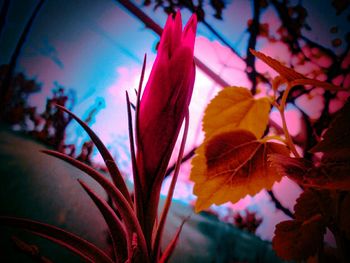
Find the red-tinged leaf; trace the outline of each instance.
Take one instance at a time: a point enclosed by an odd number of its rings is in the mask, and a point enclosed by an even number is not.
[[[132,208],[118,188],[115,186],[107,179],[101,174],[94,169],[84,163],[73,158],[65,154],[56,151],[48,150],[43,150],[42,152],[58,158],[67,162],[86,173],[98,182],[106,191],[110,195],[122,217],[129,235],[132,235],[133,232],[137,233],[137,237],[139,238],[140,248],[145,257],[144,261],[148,262],[149,261],[146,243],[141,227],[134,212]]]
[[[130,204],[132,204],[132,201],[129,192],[122,176],[112,156],[101,140],[99,138],[88,126],[88,125],[79,118],[74,114],[67,109],[59,105],[56,105],[56,107],[70,115],[73,118],[77,121],[88,134],[102,156],[106,166],[114,183],[116,186],[121,192],[129,203]]]
[[[38,256],[40,255],[40,251],[38,247],[38,246],[30,244],[20,239],[15,236],[12,236],[11,238],[17,248],[24,253],[33,256]]]
[[[105,220],[108,226],[113,245],[114,252],[115,254],[116,262],[124,263],[130,254],[131,250],[131,239],[128,237],[123,224],[116,215],[112,208],[108,204],[107,202],[95,194],[93,190],[89,188],[87,184],[81,180],[78,179],[79,182],[84,189],[88,194],[95,204],[99,209]]]
[[[142,89],[143,82],[145,73],[147,56],[145,53],[141,74],[140,77],[139,84],[137,92],[137,97],[136,108],[135,113],[136,111],[135,124],[135,130],[136,144],[138,148],[140,144],[140,138],[139,123],[140,105]]]
[[[321,214],[325,222],[329,220],[334,216],[335,212],[334,210],[335,208],[334,200],[332,198],[329,191],[325,190],[320,191],[312,189],[306,189],[298,198],[294,207],[295,215],[295,219],[300,221],[304,221],[308,220],[317,214]]]
[[[343,201],[341,203],[339,214],[339,226],[341,230],[342,231],[344,232],[348,239],[350,239],[350,193],[348,192],[345,197]]]
[[[339,160],[339,159],[348,160],[350,159],[350,100],[348,100],[343,107],[332,121],[328,129],[323,136],[323,139],[310,150],[310,152],[322,152],[326,154],[325,158]]]
[[[250,52],[255,56],[261,60],[277,72],[277,73],[291,84],[291,87],[298,85],[310,85],[323,88],[327,90],[345,90],[344,88],[328,83],[324,82],[314,79],[307,78],[307,77],[297,72],[293,69],[285,66],[280,62],[260,52],[250,49]]]
[[[142,222],[143,218],[143,195],[142,188],[140,180],[139,173],[137,165],[136,154],[134,142],[133,128],[131,110],[129,97],[127,91],[126,94],[127,109],[128,119],[128,126],[129,136],[130,150],[132,166],[133,171],[134,189],[134,205],[137,216],[140,222]]]
[[[192,161],[191,180],[195,182],[194,190],[194,194],[198,196],[195,207],[197,213],[213,204],[219,205],[226,202],[230,201],[234,203],[247,195],[254,195],[263,189],[270,189],[275,182],[280,180],[281,176],[267,164],[267,154],[277,153],[288,156],[289,152],[285,146],[280,144],[269,142],[262,142],[258,140],[253,133],[245,130],[235,130],[235,131],[224,133],[214,136],[202,144],[196,151],[196,155]]]
[[[181,224],[174,237],[170,243],[169,243],[161,257],[159,261],[159,263],[164,263],[168,262],[168,261],[173,253],[175,249],[181,232],[184,225],[188,218],[186,218]]]
[[[272,167],[282,176],[287,176],[289,177],[298,183],[303,183],[303,178],[308,171],[312,168],[313,168],[313,163],[303,158],[293,158],[288,156],[277,154],[272,154],[268,156],[268,159]]]
[[[325,90],[336,91],[348,90],[348,89],[338,86],[322,81],[321,81],[314,79],[305,78],[303,79],[298,79],[291,81],[291,86],[293,87],[299,85],[309,85],[325,89]]]
[[[257,138],[261,138],[267,127],[271,105],[268,98],[264,97],[256,100],[248,89],[241,87],[228,87],[219,92],[219,93],[207,106],[203,119],[203,128],[206,138],[207,139],[216,134],[231,131],[239,128],[247,130],[253,133]]]
[[[0,224],[12,227],[21,228],[54,242],[70,250],[81,257],[88,262],[95,263],[93,262],[109,263],[113,262],[103,251],[93,244],[81,238],[74,234],[59,228],[46,224],[26,219],[0,216]]]
[[[275,234],[272,241],[273,248],[278,256],[286,260],[305,260],[309,257],[315,255],[322,244],[326,228],[322,221],[322,217],[320,215],[316,215],[307,221],[303,221],[291,220],[282,222],[276,225]]]
[[[269,155],[269,160],[276,171],[282,176],[287,176],[294,181],[306,187],[311,187],[319,189],[338,190],[350,190],[350,165],[348,161],[338,161],[322,163],[317,167],[314,167],[311,162],[301,158],[294,158],[287,156],[282,156],[277,154]]]
[[[290,82],[294,80],[307,78],[303,75],[299,73],[294,70],[283,65],[278,61],[260,52],[250,49],[250,52],[255,56],[261,60],[278,73],[284,78],[288,81]]]
[[[177,180],[181,165],[187,137],[189,126],[189,113],[188,110],[185,119],[185,125],[183,135],[179,152],[176,164],[175,169],[171,182],[164,206],[155,235],[153,246],[153,258],[158,258],[160,251],[161,241],[166,220],[168,212],[170,208]]]

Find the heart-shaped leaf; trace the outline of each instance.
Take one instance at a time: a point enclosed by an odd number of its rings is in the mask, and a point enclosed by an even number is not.
[[[267,159],[267,154],[277,153],[288,156],[290,151],[283,145],[271,142],[262,142],[258,140],[254,134],[246,130],[237,130],[216,135],[203,143],[196,151],[196,155],[192,161],[191,180],[195,181],[194,192],[198,197],[195,207],[197,212],[207,208],[213,204],[221,204],[230,201],[234,203],[247,195],[254,195],[264,188],[271,189],[273,183],[280,180],[282,176],[269,166]]]
[[[267,97],[258,99],[254,99],[251,93],[248,89],[241,87],[228,87],[219,92],[219,93],[207,106],[203,120],[203,128],[206,138],[208,138],[215,134],[234,130],[238,128],[247,130],[253,133],[257,138],[261,138],[265,130],[268,123],[271,105]]]
[[[321,215],[316,215],[308,221],[303,221],[291,220],[282,222],[277,225],[275,231],[275,235],[272,241],[273,247],[276,252],[278,256],[286,260],[304,260],[311,256],[315,255],[321,244],[322,244],[326,228],[323,223]]]

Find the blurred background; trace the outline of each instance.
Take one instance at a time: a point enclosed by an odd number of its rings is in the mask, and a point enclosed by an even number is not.
[[[1,135],[1,182],[2,201],[1,214],[14,213],[21,216],[27,216],[41,218],[45,214],[55,222],[69,225],[69,214],[56,212],[74,199],[82,201],[80,194],[76,199],[71,184],[77,183],[60,174],[61,169],[68,173],[78,173],[74,169],[38,155],[39,144],[65,152],[96,167],[104,169],[101,158],[83,130],[66,116],[56,112],[52,103],[64,105],[88,123],[112,152],[126,178],[131,181],[131,169],[127,130],[125,91],[131,93],[131,100],[135,101],[135,90],[138,85],[144,55],[147,54],[146,80],[155,59],[160,30],[164,25],[169,13],[181,9],[184,25],[194,11],[199,19],[195,49],[197,72],[193,97],[190,107],[190,130],[185,155],[174,197],[179,211],[191,213],[193,203],[196,198],[192,193],[193,184],[189,179],[190,161],[195,149],[202,141],[201,120],[206,104],[225,86],[241,86],[250,89],[257,97],[271,94],[271,81],[276,73],[254,58],[248,48],[265,53],[311,78],[328,81],[344,87],[350,87],[349,23],[350,17],[349,1],[325,0],[317,1],[239,0],[181,1],[147,0],[143,1],[113,0],[92,1],[84,0],[65,1],[49,0],[2,0],[0,4],[1,11],[0,32]],[[207,212],[207,216],[257,235],[261,240],[271,241],[275,224],[289,218],[295,201],[301,191],[299,186],[285,178],[269,191],[264,190],[254,196],[247,196],[235,204],[228,203],[219,207],[214,206]],[[289,129],[304,157],[312,141],[312,130],[321,131],[331,117],[344,103],[349,94],[345,92],[331,93],[316,89],[307,89],[299,87],[291,96],[286,112]],[[43,203],[41,208],[29,207],[18,199],[25,199],[33,201],[50,198],[61,207],[53,206],[51,212],[43,212],[49,205]],[[281,123],[278,113],[272,109],[270,124],[277,132]],[[73,213],[84,212],[83,203],[71,203]],[[162,188],[162,194],[166,195],[171,175],[171,168]],[[53,183],[57,186],[58,197],[52,196]],[[332,244],[332,237],[328,235],[327,241]],[[45,174],[40,181],[38,173]],[[22,190],[30,186],[33,190]]]

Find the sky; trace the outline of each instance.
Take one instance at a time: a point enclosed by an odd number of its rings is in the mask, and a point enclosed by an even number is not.
[[[82,0],[68,1],[50,0],[45,3],[36,20],[20,56],[17,70],[22,71],[29,77],[41,83],[42,91],[30,98],[30,103],[40,109],[44,108],[46,99],[51,93],[56,84],[62,85],[75,96],[75,104],[73,110],[78,116],[86,117],[89,110],[100,101],[103,105],[93,121],[92,127],[118,158],[121,166],[127,172],[130,167],[128,150],[125,99],[125,90],[129,91],[132,101],[135,97],[133,91],[137,87],[144,54],[147,54],[146,76],[148,76],[156,55],[155,49],[160,37],[146,27],[124,8],[115,1],[110,0],[90,1]],[[195,55],[232,86],[251,86],[244,71],[246,65],[200,23],[196,40]],[[212,18],[213,9],[206,5],[207,20],[240,55],[244,56],[249,35],[246,31],[247,20],[251,18],[252,9],[250,1],[234,0],[228,2],[227,8],[223,12],[223,21]],[[302,1],[309,12],[307,21],[314,31],[304,31],[306,36],[332,49],[331,40],[337,37],[344,38],[349,26],[348,16],[349,10],[340,16],[336,16],[335,11],[331,6],[329,1]],[[205,105],[222,88],[201,71],[197,69],[194,93],[190,108],[191,119],[187,150],[199,144],[203,138],[200,122]],[[5,30],[0,37],[0,64],[7,63],[21,32],[37,1],[31,0],[13,0],[11,4]],[[271,237],[275,223],[286,218],[281,212],[276,212],[266,193],[262,192],[254,197],[247,197],[231,207],[238,209],[248,208],[264,216],[263,226],[258,229],[258,234],[267,240]],[[277,196],[281,197],[283,204],[292,209],[294,200],[301,190],[287,179],[273,186]],[[184,200],[193,201],[192,186],[188,181],[190,164],[186,163],[182,169],[175,197]],[[263,39],[259,39],[257,49],[283,61],[288,59],[288,53],[283,45],[267,45]],[[68,127],[67,141],[82,144],[87,137],[75,123]],[[166,15],[159,9],[155,11],[151,7],[143,8],[138,0],[136,4],[161,26],[165,23]],[[287,117],[292,134],[296,134],[300,126],[297,113],[293,107],[288,107]],[[262,14],[262,22],[268,22],[272,31],[280,25],[273,10],[269,9]],[[315,118],[319,115],[320,96],[315,96],[314,107],[306,107]],[[258,61],[256,65],[259,71],[267,71],[272,75],[276,74]],[[183,22],[187,21],[190,15],[188,11],[182,10]],[[222,214],[227,213],[227,206],[214,208]],[[329,29],[333,26],[339,26],[339,32],[333,35]],[[280,121],[276,113],[271,114],[276,122]],[[165,194],[169,182],[165,182],[163,193]],[[264,217],[272,212],[275,217]],[[340,53],[344,45],[335,50]],[[305,103],[305,99],[299,102],[301,106]],[[96,155],[95,160],[99,161],[100,156]],[[304,70],[310,70],[308,65]]]

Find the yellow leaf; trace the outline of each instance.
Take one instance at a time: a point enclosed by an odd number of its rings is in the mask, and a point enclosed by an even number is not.
[[[205,141],[196,151],[196,155],[192,161],[191,180],[195,182],[194,193],[198,198],[195,207],[196,213],[207,208],[213,204],[219,205],[229,201],[234,203],[247,195],[254,195],[264,188],[271,189],[273,183],[280,180],[281,176],[270,167],[267,161],[267,154],[278,153],[288,156],[289,152],[287,148],[280,144],[269,142],[260,142],[253,133],[246,130],[236,129],[236,130],[216,135]]]
[[[203,128],[207,139],[213,135],[224,132],[231,131],[238,128],[245,129],[253,133],[257,138],[261,138],[265,130],[268,123],[270,107],[271,107],[268,98],[254,99],[251,93],[248,89],[241,87],[229,87],[222,90],[207,106],[203,120]]]
[[[298,85],[310,85],[323,88],[327,90],[347,90],[343,88],[326,82],[325,82],[314,79],[307,78],[307,77],[297,72],[293,69],[285,66],[280,62],[260,52],[250,49],[250,52],[255,56],[261,60],[277,72],[278,74],[289,82],[290,82],[292,87]]]

